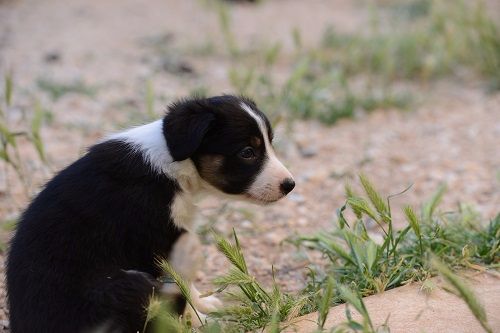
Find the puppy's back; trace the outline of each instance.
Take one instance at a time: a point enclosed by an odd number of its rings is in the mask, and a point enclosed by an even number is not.
[[[32,202],[21,217],[15,234],[12,240],[7,262],[7,284],[12,332],[71,332],[98,324],[106,314],[94,313],[99,310],[93,299],[96,295],[95,290],[100,277],[116,275],[122,269],[137,270],[156,276],[160,273],[154,263],[154,255],[168,256],[172,245],[182,232],[171,223],[169,205],[178,188],[175,182],[167,177],[153,174],[141,154],[125,143],[118,141],[107,141],[92,147],[87,154],[55,176]]]

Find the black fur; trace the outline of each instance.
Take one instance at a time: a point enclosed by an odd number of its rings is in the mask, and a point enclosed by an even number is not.
[[[171,107],[171,112],[166,117],[166,121],[164,121],[164,134],[166,138],[169,150],[171,155],[175,161],[181,161],[189,158],[196,151],[209,128],[211,123],[214,119],[214,115],[206,110],[195,101],[181,104],[176,107]]]
[[[83,157],[57,175],[34,200],[23,215],[11,244],[7,267],[7,280],[12,332],[78,332],[104,324],[108,325],[110,331],[131,332],[142,330],[144,321],[144,308],[151,293],[157,284],[154,279],[160,272],[154,261],[156,255],[167,257],[175,241],[184,231],[175,227],[170,218],[170,204],[178,189],[176,182],[165,176],[152,173],[140,154],[133,152],[126,143],[111,141],[96,145]],[[126,272],[129,270],[139,271],[144,273]]]
[[[145,318],[145,306],[154,289],[160,287],[157,278],[162,274],[154,262],[157,256],[168,258],[174,244],[184,231],[174,224],[171,215],[171,206],[175,196],[182,190],[175,179],[154,169],[136,148],[122,141],[108,140],[92,147],[87,154],[55,176],[33,201],[23,214],[11,243],[7,264],[7,283],[11,333],[49,333],[87,332],[101,327],[107,332],[131,332],[142,331]],[[272,137],[271,128],[267,119],[250,100],[229,96],[186,100],[173,104],[163,122],[163,133],[172,157],[178,161],[191,158],[203,178],[223,192],[234,194],[244,193],[261,169],[266,157],[264,145],[254,145],[252,138],[263,139],[257,124],[239,105],[242,101],[251,106],[267,125],[268,135]],[[242,159],[239,155],[242,149],[251,145],[255,151],[255,159]],[[177,310],[182,313],[186,300],[179,299]]]

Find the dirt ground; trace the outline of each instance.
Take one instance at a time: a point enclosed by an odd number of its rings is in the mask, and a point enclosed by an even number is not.
[[[145,84],[149,79],[155,91],[155,111],[160,117],[167,103],[177,97],[184,96],[200,85],[208,86],[212,94],[231,92],[227,71],[235,64],[226,54],[216,16],[201,0],[150,0],[146,3],[138,0],[74,1],[54,0],[0,0],[0,77],[12,70],[16,87],[14,98],[20,109],[28,107],[35,96],[52,112],[53,118],[44,128],[42,134],[51,168],[42,167],[34,158],[27,167],[36,189],[56,171],[74,160],[90,145],[107,133],[134,124],[144,110]],[[281,242],[294,233],[309,233],[330,225],[336,209],[343,204],[343,187],[346,180],[352,180],[360,172],[366,173],[385,194],[397,193],[413,183],[411,192],[393,200],[396,206],[406,203],[417,205],[444,182],[449,189],[442,205],[443,210],[455,209],[458,202],[471,203],[486,219],[494,217],[500,205],[500,94],[486,94],[481,82],[472,81],[443,81],[421,88],[422,102],[413,111],[381,110],[327,127],[315,122],[295,122],[291,129],[279,128],[276,143],[278,152],[296,178],[297,186],[291,195],[273,206],[259,208],[243,203],[224,204],[209,197],[200,203],[199,221],[217,221],[214,228],[228,234],[233,226],[238,233],[252,273],[269,283],[273,264],[282,285],[291,290],[299,288],[304,278],[304,261],[295,255],[292,247]],[[305,47],[316,45],[326,27],[331,25],[340,31],[361,31],[368,16],[354,0],[270,0],[258,5],[237,5],[232,8],[233,29],[240,47],[249,48],[282,40],[285,57],[293,52],[292,29],[300,29]],[[13,173],[5,174],[3,168],[0,172],[0,221],[16,217],[27,202]],[[64,82],[81,80],[96,90],[94,94],[66,94],[55,101],[39,89],[38,81],[47,79]],[[207,288],[209,281],[227,265],[211,244],[206,244],[206,267],[199,275],[199,284]],[[0,317],[6,326],[6,306],[1,288]],[[28,157],[34,154],[25,143],[20,151]],[[285,59],[275,70],[286,68]]]
[[[467,307],[461,298],[440,288],[436,288],[431,293],[427,293],[422,290],[422,285],[418,283],[413,283],[399,288],[393,289],[380,294],[370,296],[364,299],[368,311],[374,327],[381,327],[384,323],[388,324],[391,333],[409,333],[432,332],[448,333],[465,332],[480,332],[484,331],[480,324]],[[488,322],[493,332],[497,332],[500,327],[500,314],[497,310],[500,306],[500,291],[499,276],[492,274],[479,275],[478,273],[470,274],[463,272],[467,275],[475,294],[484,306],[487,313]],[[317,313],[313,313],[296,320],[292,325],[283,331],[287,333],[302,332],[312,332],[316,329]],[[335,327],[346,321],[345,304],[331,308],[325,327]],[[439,278],[434,278],[429,281],[443,287],[447,285]],[[361,320],[361,315],[351,308],[353,320]]]

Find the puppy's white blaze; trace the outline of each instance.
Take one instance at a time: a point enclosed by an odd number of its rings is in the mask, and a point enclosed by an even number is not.
[[[108,136],[105,140],[119,140],[130,144],[137,151],[142,153],[145,159],[156,172],[160,173],[164,173],[167,171],[169,164],[173,162],[173,158],[170,154],[163,132],[163,120],[161,119],[156,121]]]
[[[284,196],[280,188],[281,183],[286,179],[293,179],[291,174],[276,156],[268,136],[266,125],[262,118],[250,107],[246,103],[241,103],[241,107],[245,111],[256,121],[263,136],[266,153],[268,158],[263,166],[261,171],[257,176],[248,191],[251,196],[259,200],[266,201],[275,201]]]

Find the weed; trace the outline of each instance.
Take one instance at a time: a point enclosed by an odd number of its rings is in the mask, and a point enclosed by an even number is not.
[[[187,48],[187,53],[188,51],[191,55],[203,57],[208,56],[214,55],[217,49],[213,41],[211,40],[207,40],[201,44],[196,44],[192,46]]]
[[[227,48],[229,52],[232,56],[237,56],[239,53],[239,49],[236,42],[236,39],[232,31],[230,14],[227,5],[223,1],[219,1],[215,0],[218,17],[219,23]]]
[[[17,224],[18,220],[13,218],[9,219],[8,219],[1,221],[0,232],[1,235],[10,233],[14,230]],[[0,253],[4,253],[7,249],[8,245],[2,240],[4,239],[0,239]]]
[[[320,301],[318,305],[318,330],[323,330],[327,317],[330,307],[330,303],[333,296],[333,292],[334,282],[332,278],[328,278],[327,281],[326,286],[323,292],[323,294]]]
[[[220,292],[232,286],[238,287],[239,292],[231,291],[226,291],[226,294],[234,301],[240,304],[228,307],[216,313],[211,316],[227,323],[226,327],[227,331],[232,331],[251,330],[266,326],[270,323],[275,322],[280,322],[293,316],[297,316],[300,312],[305,303],[305,298],[298,297],[296,298],[281,291],[275,282],[272,291],[266,291],[249,272],[236,234],[233,231],[234,241],[234,245],[216,234],[214,234],[217,247],[226,257],[232,263],[233,267],[226,275],[216,278],[214,282],[218,287]]]
[[[7,195],[11,200],[13,197],[12,188],[9,184],[9,171],[13,171],[22,185],[24,191],[24,195],[27,199],[31,192],[32,180],[26,166],[26,158],[22,154],[19,148],[21,138],[27,141],[38,155],[40,161],[45,165],[47,165],[44,142],[41,134],[41,130],[43,123],[46,119],[50,119],[50,113],[42,107],[38,101],[33,101],[33,108],[28,116],[23,115],[19,121],[14,121],[10,113],[19,112],[25,112],[22,108],[17,107],[14,103],[14,81],[11,74],[7,74],[4,79],[4,89],[3,98],[0,98],[0,166],[5,175],[5,180],[7,184]],[[16,219],[3,221],[2,227],[4,231],[9,231],[15,225]],[[0,252],[4,252],[6,245],[0,240]]]
[[[5,75],[4,84],[3,104],[0,100],[0,162],[2,162],[7,173],[8,168],[12,168],[23,184],[26,194],[29,194],[29,186],[28,175],[25,170],[23,160],[20,153],[18,145],[18,139],[22,137],[30,142],[37,153],[42,162],[46,163],[45,149],[41,134],[41,128],[44,120],[49,116],[49,112],[41,107],[38,101],[34,101],[33,110],[29,120],[29,124],[13,124],[9,116],[10,111],[14,110],[13,101],[14,82],[11,74]]]
[[[153,85],[151,80],[147,80],[146,85],[145,97],[146,109],[146,113],[147,117],[153,119],[155,118],[154,105],[154,99],[155,97]]]
[[[232,85],[239,93],[244,95],[249,93],[250,86],[254,81],[254,68],[239,70],[233,68],[229,71],[228,76],[229,76],[229,80]]]
[[[428,15],[431,9],[431,4],[432,0],[414,0],[412,1],[392,1],[386,6],[392,16],[396,19],[402,18],[408,20],[415,20],[424,17]],[[383,5],[382,3],[382,8],[384,8]]]
[[[195,97],[207,97],[209,94],[210,96],[210,88],[204,85],[200,85],[195,87],[189,92],[189,94],[190,96]]]
[[[12,103],[13,83],[12,73],[11,75],[9,72],[9,74],[5,76],[5,93],[4,95],[5,99],[5,103],[7,107],[10,107]]]
[[[365,305],[361,297],[354,292],[349,288],[344,285],[338,285],[338,289],[341,299],[347,303],[353,305],[354,308],[362,315],[363,319],[363,325],[358,328],[362,329],[364,327],[368,328],[368,332],[373,332],[374,328],[371,320]]]
[[[261,73],[256,67],[229,70],[229,79],[235,90],[242,94],[250,94],[257,97],[260,104],[267,110],[272,123],[286,115],[284,110],[288,111],[288,118],[317,119],[327,124],[332,124],[340,119],[353,117],[360,111],[370,112],[379,108],[391,108],[406,109],[412,102],[411,96],[407,94],[396,93],[385,90],[379,90],[369,87],[353,89],[343,70],[332,69],[326,72],[317,66],[313,56],[308,56],[301,58],[292,70],[290,75],[281,87],[275,85],[270,66],[265,66]]]
[[[231,15],[230,10],[228,5],[225,1],[221,0],[204,0],[203,3],[205,5],[210,9],[214,11],[217,16],[218,25],[224,41],[225,46],[228,52],[232,57],[236,57],[240,55],[240,50],[236,41],[236,38],[233,32],[232,28],[231,19]]]
[[[49,95],[54,101],[69,93],[73,93],[93,97],[96,95],[98,89],[94,86],[90,86],[81,80],[76,80],[72,82],[59,82],[51,79],[45,78],[38,78],[37,83],[38,87],[43,91],[49,94]]]

